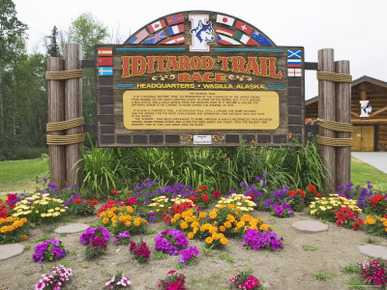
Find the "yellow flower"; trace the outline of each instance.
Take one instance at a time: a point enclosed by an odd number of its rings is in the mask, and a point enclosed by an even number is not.
[[[226,221],[224,224],[225,227],[227,228],[231,228],[232,226],[231,222],[230,221]]]
[[[220,243],[223,245],[227,245],[228,243],[228,239],[224,237],[220,239]]]
[[[212,244],[213,242],[213,241],[212,237],[207,237],[205,240],[207,244]]]
[[[211,219],[215,219],[217,217],[217,213],[212,211],[209,215],[209,216]]]
[[[259,228],[261,230],[270,230],[271,228],[271,226],[266,224],[262,224]]]
[[[179,220],[181,217],[182,216],[178,213],[174,215],[174,219],[177,220]]]
[[[136,226],[140,226],[142,222],[143,221],[139,218],[136,218],[134,221],[134,225]]]
[[[183,220],[180,224],[181,229],[187,229],[188,227],[188,223],[184,221]]]
[[[219,229],[221,232],[225,232],[226,231],[226,227],[222,225],[222,226],[219,227]]]
[[[235,205],[230,203],[230,204],[227,205],[228,208],[232,209],[236,206]]]
[[[324,206],[320,206],[320,208],[322,211],[326,211],[326,208]]]
[[[22,240],[26,240],[28,238],[28,234],[27,236],[26,234],[22,236]]]
[[[199,222],[195,221],[193,222],[192,222],[190,226],[192,227],[190,228],[195,228],[199,227],[200,223],[199,225]]]
[[[208,215],[204,212],[200,212],[199,214],[199,218],[203,219],[204,218]]]
[[[365,220],[364,224],[371,224],[371,225],[376,223],[376,220],[371,216],[367,216],[366,221]]]
[[[102,223],[105,224],[109,223],[109,219],[107,218],[103,218]]]
[[[126,220],[124,223],[126,227],[129,227],[131,225],[131,221],[130,220]]]
[[[175,217],[174,219],[173,217],[171,220],[171,223],[175,223],[176,221]]]
[[[194,233],[193,232],[189,232],[187,235],[187,238],[191,240],[194,238]]]
[[[134,210],[132,206],[126,206],[126,211],[130,214],[134,212]]]
[[[314,209],[309,212],[311,213],[309,214],[314,215],[319,211],[317,209]]]

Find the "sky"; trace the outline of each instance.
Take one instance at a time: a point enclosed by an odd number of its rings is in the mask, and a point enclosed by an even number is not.
[[[177,12],[193,10],[205,10],[228,14],[251,24],[260,30],[279,46],[300,46],[304,47],[306,62],[317,62],[318,50],[325,48],[333,48],[335,60],[349,60],[351,74],[354,80],[365,75],[387,82],[387,23],[386,19],[387,5],[387,0],[251,0],[237,1],[215,0],[197,0],[193,1],[171,0],[167,1],[151,0],[136,1],[128,0],[67,0],[63,1],[43,0],[13,0],[16,6],[17,16],[19,20],[28,25],[28,32],[29,38],[27,42],[29,52],[44,51],[44,36],[50,35],[55,24],[59,30],[67,31],[73,21],[83,13],[91,13],[93,17],[108,28],[114,39],[120,39],[122,43],[132,34],[147,24],[163,16]],[[307,100],[318,95],[318,85],[315,71],[305,71],[305,95]]]

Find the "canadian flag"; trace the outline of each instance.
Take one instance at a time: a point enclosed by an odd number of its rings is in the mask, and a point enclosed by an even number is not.
[[[148,29],[149,29],[151,33],[153,33],[165,27],[166,25],[164,20],[162,19],[161,19],[157,21],[149,25],[148,24]]]

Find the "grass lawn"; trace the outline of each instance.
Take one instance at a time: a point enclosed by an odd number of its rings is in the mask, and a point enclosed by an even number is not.
[[[36,188],[36,177],[40,180],[44,177],[48,177],[49,173],[49,166],[47,158],[38,158],[34,159],[22,160],[8,161],[4,161],[0,162],[0,192],[26,191],[30,191]]]
[[[375,188],[379,189],[385,192],[387,191],[387,174],[385,174],[379,170],[357,159],[353,158],[351,160],[351,177],[352,181],[355,186],[357,185],[364,186],[366,185],[366,181],[371,181],[371,185]]]

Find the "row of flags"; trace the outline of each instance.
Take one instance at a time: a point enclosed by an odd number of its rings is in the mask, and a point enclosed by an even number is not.
[[[112,76],[113,74],[112,59],[113,53],[113,49],[104,47],[105,48],[98,48],[97,52],[98,60],[98,75],[101,76]]]
[[[185,29],[184,25],[185,17],[183,13],[179,13],[174,15],[159,19],[143,28],[129,39],[126,44],[154,44],[158,43],[163,44],[181,44],[185,43],[185,39],[184,35]],[[253,27],[246,23],[232,17],[220,14],[216,14],[216,21],[217,25],[216,27],[217,37],[216,41],[223,45],[243,45],[255,46],[259,45],[266,46],[272,46],[273,44],[261,33]]]
[[[107,48],[98,48],[97,55],[98,53],[98,76],[112,76],[113,74],[112,60],[113,50],[112,48]],[[301,50],[287,50],[287,57],[288,77],[301,77],[302,75],[301,62],[302,54]]]
[[[287,58],[288,76],[291,77],[300,77],[302,76],[301,61],[302,53],[301,55],[301,50],[288,50],[287,53]]]

